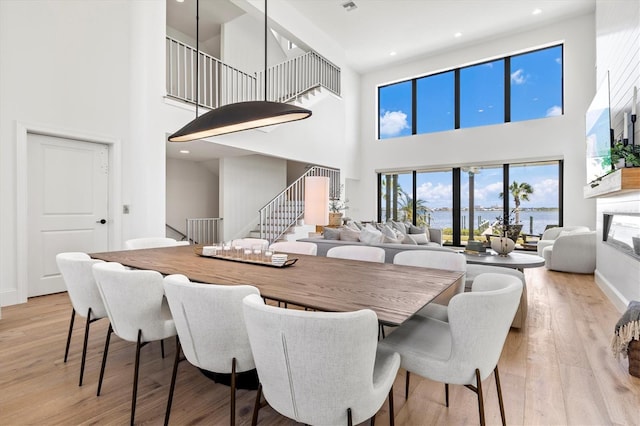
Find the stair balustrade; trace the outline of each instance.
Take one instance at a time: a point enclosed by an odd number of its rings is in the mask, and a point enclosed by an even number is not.
[[[260,238],[265,239],[272,243],[278,240],[286,233],[288,229],[297,224],[304,214],[304,179],[308,176],[322,176],[329,177],[330,181],[330,198],[340,197],[340,171],[336,169],[315,166],[311,168],[259,210],[260,222],[259,220]]]
[[[186,221],[186,239],[191,244],[200,244],[205,245],[218,243],[222,241],[221,226],[222,218],[188,218]]]

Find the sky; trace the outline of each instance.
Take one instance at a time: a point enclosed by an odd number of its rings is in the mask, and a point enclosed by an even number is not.
[[[511,122],[561,115],[563,111],[562,102],[562,46],[553,47],[511,57],[510,71],[511,103]],[[460,128],[472,127],[504,123],[504,59],[463,67],[460,71]],[[422,133],[452,130],[454,126],[454,72],[450,71],[418,79],[416,84],[417,120],[417,133]],[[410,80],[380,88],[379,94],[380,108],[379,115],[381,139],[411,135],[412,112],[411,103],[412,84]]]

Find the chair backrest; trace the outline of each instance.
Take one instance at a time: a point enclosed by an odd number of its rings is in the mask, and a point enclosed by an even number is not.
[[[449,383],[474,383],[475,368],[480,369],[480,374],[483,381],[494,369],[498,362],[505,340],[518,307],[523,287],[521,281],[513,276],[497,273],[478,274],[472,285],[472,291],[459,294],[451,299],[448,306],[448,315],[452,341],[451,356],[448,363]]]
[[[453,271],[466,271],[467,264],[465,256],[460,253],[452,252],[429,250],[408,250],[397,253],[393,260],[393,264],[441,269]]]
[[[125,242],[125,249],[131,250],[134,249],[141,249],[152,248],[169,247],[181,245],[188,245],[188,241],[177,241],[173,238],[157,237],[150,237],[146,238],[140,238],[130,239]]]
[[[385,250],[379,247],[347,245],[343,246],[339,246],[329,249],[326,254],[326,257],[333,258],[349,259],[354,260],[384,263],[385,259]]]
[[[218,373],[231,373],[232,359],[236,358],[237,372],[243,372],[255,368],[243,315],[243,298],[250,294],[260,295],[258,289],[247,285],[226,286],[191,282],[183,275],[171,275],[164,278],[165,293],[174,320],[184,355],[189,362],[199,368]]]
[[[587,232],[591,229],[585,226],[565,226],[561,227],[555,227],[545,230],[540,240],[553,240],[557,239],[559,235],[563,232]]]
[[[260,297],[253,295],[244,298],[244,315],[253,354],[264,395],[270,406],[280,413],[301,423],[312,424],[347,424],[347,408],[351,408],[354,414],[353,424],[366,420],[355,418],[359,407],[366,403],[366,396],[373,390],[373,373],[376,354],[378,324],[376,314],[369,309],[343,313],[309,312],[265,305]]]
[[[69,297],[73,307],[78,314],[86,317],[89,308],[91,308],[92,313],[91,318],[105,318],[107,314],[103,301],[94,278],[92,268],[94,264],[103,263],[103,260],[93,259],[87,254],[79,252],[65,252],[56,255],[56,263],[66,285]]]
[[[251,249],[255,245],[259,245],[265,248],[269,246],[269,242],[265,239],[253,238],[243,238],[241,239],[236,239],[232,241],[232,247],[236,247],[239,246],[245,249]]]
[[[290,241],[285,241],[281,242],[276,242],[270,245],[270,249],[274,251],[289,253],[309,255],[317,256],[317,245],[313,243],[308,242]]]
[[[137,338],[138,330],[142,330],[142,338],[144,342],[162,339],[171,335],[167,330],[175,327],[171,318],[168,306],[164,300],[163,278],[159,272],[148,270],[129,270],[118,262],[97,263],[93,267],[93,273],[108,314],[114,333],[124,340],[135,342]]]
[[[466,272],[467,265],[465,256],[460,253],[452,252],[429,250],[407,250],[396,254],[393,260],[394,264],[429,268],[442,269],[452,271]],[[458,288],[456,289],[456,293],[460,293],[464,291],[465,281],[465,277],[463,277]]]

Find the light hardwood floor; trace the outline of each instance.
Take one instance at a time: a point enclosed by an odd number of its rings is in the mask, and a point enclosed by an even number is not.
[[[595,284],[592,276],[552,272],[537,268],[525,270],[528,285],[529,311],[525,329],[510,332],[499,364],[508,424],[545,425],[640,425],[640,379],[628,375],[626,359],[615,360],[608,348],[614,326],[620,315]],[[107,325],[106,319],[92,325],[83,387],[77,387],[84,321],[77,317],[68,363],[62,363],[71,307],[64,293],[31,299],[25,304],[3,308],[0,323],[0,425],[45,424],[125,424],[129,422],[131,390],[135,345],[113,337],[101,397],[95,397],[101,357]],[[395,425],[457,425],[478,423],[476,395],[464,387],[451,386],[450,408],[444,407],[444,385],[412,375],[409,401],[404,400],[404,371],[400,371],[394,387]],[[180,366],[170,424],[228,424],[228,387],[212,382],[185,361]],[[174,346],[172,340],[166,344],[167,356],[162,360],[158,343],[143,347],[136,419],[136,423],[162,424],[172,366]],[[493,377],[484,381],[486,413],[488,424],[500,424],[500,418]],[[237,424],[250,424],[255,391],[240,390],[238,394]],[[259,425],[295,424],[266,407],[260,411]],[[386,403],[376,417],[376,424],[389,425]]]

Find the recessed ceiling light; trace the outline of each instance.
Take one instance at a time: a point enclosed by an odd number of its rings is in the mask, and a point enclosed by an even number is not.
[[[188,150],[180,150],[179,152],[182,154],[188,154],[191,152]]]
[[[390,52],[390,56],[395,56],[397,53],[395,51],[391,51],[393,52]]]
[[[175,0],[179,3],[183,3],[185,1],[183,0]]]
[[[462,33],[460,32],[456,32],[454,35],[454,37],[458,38],[462,36]]]
[[[348,12],[352,11],[356,9],[357,9],[358,6],[352,1],[349,1],[344,3],[343,2],[342,7]]]
[[[542,10],[538,8],[537,8],[533,10],[532,13],[533,15],[537,15],[543,12],[542,11]]]

